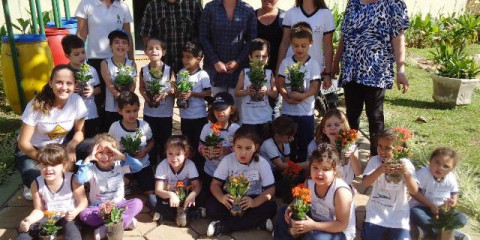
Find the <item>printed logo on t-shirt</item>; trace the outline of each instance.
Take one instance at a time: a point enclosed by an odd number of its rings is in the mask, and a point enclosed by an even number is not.
[[[120,15],[117,14],[116,16],[117,18],[117,24],[122,24],[122,19],[121,21]]]
[[[66,129],[59,125],[57,125],[54,129],[47,134],[51,140],[63,137],[67,135],[68,133],[68,131]]]
[[[321,26],[315,26],[314,29],[313,33],[316,34],[322,33],[322,31]]]

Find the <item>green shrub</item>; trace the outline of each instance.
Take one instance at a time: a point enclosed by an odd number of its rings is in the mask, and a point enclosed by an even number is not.
[[[3,184],[8,178],[8,177],[12,175],[15,170],[14,157],[14,152],[16,144],[15,135],[15,133],[7,133],[5,134],[0,134],[0,184]]]

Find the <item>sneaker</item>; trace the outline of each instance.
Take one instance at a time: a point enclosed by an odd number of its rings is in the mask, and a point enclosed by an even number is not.
[[[425,237],[424,231],[419,227],[417,225],[418,237],[420,239],[424,239]]]
[[[31,190],[25,186],[24,185],[23,195],[26,200],[31,201],[33,200],[32,193],[31,195]]]
[[[273,223],[271,219],[267,219],[259,228],[263,230],[268,230],[266,231],[272,232],[273,230]]]
[[[106,238],[107,234],[107,227],[104,225],[103,225],[99,227],[94,230],[94,236],[95,240],[100,240],[104,238]]]
[[[224,225],[219,221],[212,221],[209,225],[207,229],[207,235],[208,237],[217,236],[223,233],[225,233]]]
[[[127,228],[128,230],[132,230],[136,228],[137,224],[137,222],[138,222],[136,218],[133,218],[131,222],[130,223]]]
[[[191,221],[206,217],[206,209],[202,207],[198,207],[200,208],[192,209],[192,210],[188,212],[188,216]]]
[[[206,209],[207,208],[201,207],[198,208],[200,212],[200,216],[203,218],[205,218],[207,216]]]
[[[163,219],[162,215],[158,212],[155,212],[152,218],[152,221],[156,222],[157,221],[162,221]]]

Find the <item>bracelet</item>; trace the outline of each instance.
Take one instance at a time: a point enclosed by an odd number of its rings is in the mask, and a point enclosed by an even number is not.
[[[406,71],[397,71],[397,74],[403,74],[404,76],[405,72]]]

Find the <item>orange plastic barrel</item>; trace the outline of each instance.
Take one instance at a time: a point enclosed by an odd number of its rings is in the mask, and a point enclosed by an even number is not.
[[[54,65],[56,66],[62,64],[67,64],[70,62],[69,61],[65,55],[61,44],[62,38],[68,35],[69,35],[69,30],[65,28],[57,28],[53,27],[51,28],[45,28],[45,32],[48,42],[48,44],[51,50],[53,58]]]
[[[25,104],[29,102],[43,87],[47,83],[53,67],[52,55],[45,36],[36,34],[28,34],[24,35],[14,35],[15,44],[18,51],[18,60],[20,68],[20,72],[23,88]],[[5,94],[10,105],[16,114],[21,115],[22,113],[22,108],[14,70],[11,51],[7,36],[2,38],[1,56],[2,64],[2,71]]]

